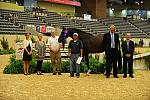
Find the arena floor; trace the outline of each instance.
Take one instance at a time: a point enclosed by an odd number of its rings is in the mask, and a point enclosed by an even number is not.
[[[118,79],[114,79],[111,75],[111,79],[106,79],[104,75],[100,74],[93,74],[89,76],[85,76],[87,75],[82,73],[80,78],[73,77],[75,78],[71,78],[70,79],[69,74],[64,74],[61,76],[54,76],[51,74],[45,74],[42,76],[38,76],[35,74],[33,74],[29,76],[25,76],[21,74],[17,75],[18,74],[12,75],[2,74],[1,70],[0,77],[0,100],[150,100],[150,71],[146,71],[139,70],[135,71],[135,78],[133,79],[129,78],[129,77],[125,79],[122,78],[122,75],[118,75],[121,77]]]

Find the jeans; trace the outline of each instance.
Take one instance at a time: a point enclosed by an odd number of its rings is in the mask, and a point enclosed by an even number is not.
[[[73,75],[74,75],[74,68],[76,65],[76,76],[80,76],[80,64],[77,64],[76,62],[78,58],[80,55],[81,54],[71,54],[70,59],[70,74]]]

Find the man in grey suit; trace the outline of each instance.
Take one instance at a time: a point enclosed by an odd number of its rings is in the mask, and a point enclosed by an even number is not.
[[[130,33],[127,33],[126,35],[126,39],[122,44],[123,59],[123,70],[124,74],[123,78],[126,78],[127,76],[127,66],[128,64],[128,69],[129,77],[134,78],[133,73],[133,57],[135,46],[134,47],[134,43],[131,39],[130,41],[131,36]]]

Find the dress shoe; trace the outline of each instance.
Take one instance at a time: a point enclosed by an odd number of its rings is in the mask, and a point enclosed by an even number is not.
[[[70,77],[74,77],[74,74],[70,74]]]
[[[110,76],[106,76],[106,78],[110,78]]]
[[[63,75],[60,73],[58,73],[58,75]]]
[[[128,75],[124,75],[123,78],[126,78],[127,76]]]
[[[128,77],[135,78],[133,77],[135,76],[131,75]]]
[[[37,73],[37,75],[44,75],[41,73]]]
[[[29,73],[24,73],[24,75],[32,75]]]
[[[114,76],[114,78],[120,78],[118,76]]]
[[[56,73],[53,73],[53,75],[56,75]]]

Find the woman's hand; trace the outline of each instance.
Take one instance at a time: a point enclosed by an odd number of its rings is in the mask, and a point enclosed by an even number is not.
[[[30,55],[33,53],[31,52],[27,53]]]

